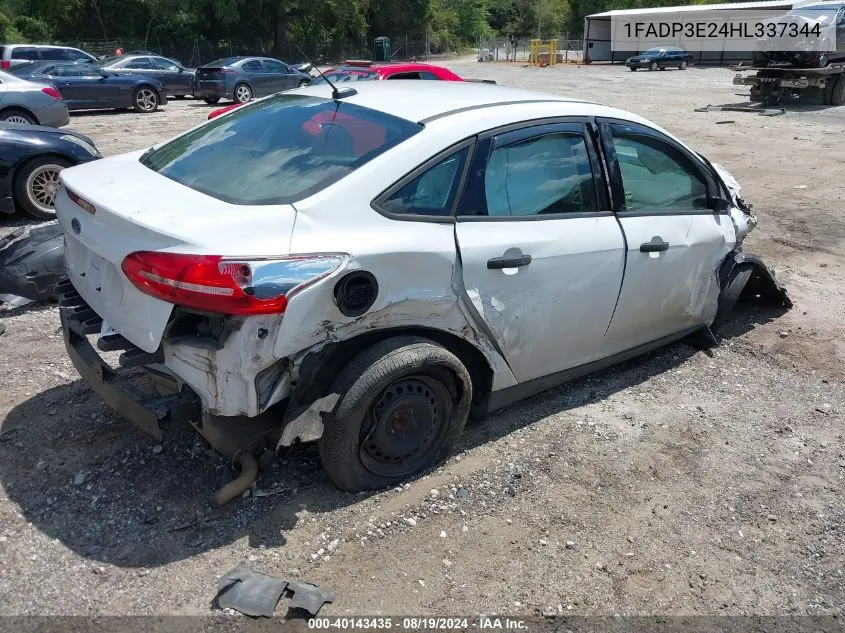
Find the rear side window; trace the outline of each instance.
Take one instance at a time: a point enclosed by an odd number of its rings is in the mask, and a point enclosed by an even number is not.
[[[154,68],[153,64],[149,58],[138,58],[127,63],[124,67],[126,69],[152,69]]]
[[[71,57],[66,49],[55,49],[49,48],[47,49],[41,49],[41,59],[48,61],[73,61],[73,58]]]
[[[349,82],[369,80],[377,80],[380,76],[375,72],[359,70],[340,70],[336,71],[324,73],[327,78],[334,83]],[[317,76],[311,83],[311,85],[318,85],[326,83],[325,79],[321,76]]]
[[[584,137],[579,134],[560,132],[532,138],[510,145],[494,149],[489,158],[484,175],[484,184],[487,214],[492,217],[527,216],[587,212],[596,211],[597,206],[592,171]]]
[[[257,60],[252,60],[244,63],[242,66],[242,70],[249,72],[263,72],[263,67],[261,62]]]
[[[380,205],[386,212],[401,215],[450,216],[460,184],[469,148],[462,148],[428,169],[422,174],[403,186]]]
[[[413,122],[349,103],[301,95],[282,94],[242,107],[224,117],[219,117],[141,157],[142,164],[168,178],[213,197],[230,203],[263,205],[292,203],[322,190],[386,151],[418,133],[423,127]]]
[[[23,60],[36,61],[40,60],[37,49],[30,47],[17,47],[12,50],[12,58],[18,60]]]

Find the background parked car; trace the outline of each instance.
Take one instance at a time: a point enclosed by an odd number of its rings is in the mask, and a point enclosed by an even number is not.
[[[62,97],[61,93],[54,87],[28,81],[0,70],[0,121],[22,124],[38,124],[55,127],[61,127],[69,123],[68,108]]]
[[[100,67],[113,73],[139,75],[156,79],[162,83],[168,96],[180,99],[193,94],[193,86],[196,70],[186,68],[174,60],[160,56],[136,55],[125,55],[120,57],[112,57],[100,62]]]
[[[22,63],[44,61],[81,62],[90,63],[96,63],[96,57],[79,49],[71,47],[44,45],[27,45],[8,45],[0,46],[0,69],[8,70]]]
[[[845,2],[820,2],[814,4],[798,6],[779,18],[769,21],[775,28],[775,33],[780,34],[787,28],[795,28],[799,35],[795,37],[777,36],[773,38],[764,37],[757,40],[753,53],[753,65],[763,67],[771,63],[787,63],[799,67],[826,67],[832,62],[840,62],[845,60]]]
[[[403,79],[458,81],[464,81],[461,77],[446,68],[431,64],[411,62],[401,62],[375,63],[367,61],[347,61],[344,65],[327,70],[323,73],[333,82],[372,80]],[[314,85],[326,82],[322,77],[318,77],[313,80]]]
[[[647,68],[650,70],[664,70],[668,67],[676,67],[682,70],[686,70],[689,65],[693,62],[694,56],[677,47],[657,47],[649,49],[640,55],[631,57],[626,60],[626,64],[632,72],[642,68]]]
[[[71,111],[90,109],[123,108],[134,108],[137,112],[146,113],[155,112],[159,106],[167,103],[163,84],[155,78],[139,75],[110,72],[90,64],[62,63],[44,62],[15,67],[14,75],[33,81],[50,84],[57,88]]]
[[[59,184],[59,174],[64,168],[98,159],[101,155],[90,138],[74,132],[47,127],[6,123],[0,123],[0,213],[12,213],[18,209],[36,218],[48,220],[55,218],[54,201]]]
[[[218,103],[221,98],[231,99],[239,103],[249,102],[253,97],[263,97],[284,90],[307,84],[311,81],[312,77],[277,59],[258,57],[230,57],[212,62],[197,68],[194,89],[194,95],[210,104]]]

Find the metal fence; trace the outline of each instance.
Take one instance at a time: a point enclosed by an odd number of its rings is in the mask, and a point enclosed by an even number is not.
[[[479,39],[477,46],[479,61],[488,62],[497,61],[529,63],[530,44],[531,39],[514,39],[500,38],[498,39]],[[552,38],[541,40],[546,44],[552,39],[557,39],[558,63],[582,62],[584,41],[580,39],[570,39],[566,34],[557,38]]]

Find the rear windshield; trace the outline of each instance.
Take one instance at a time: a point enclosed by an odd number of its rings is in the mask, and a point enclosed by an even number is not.
[[[206,64],[204,64],[204,67],[211,68],[217,68],[231,65],[240,60],[236,57],[230,57],[216,60]]]
[[[349,103],[302,95],[280,94],[243,107],[210,122],[142,156],[141,163],[171,180],[226,202],[259,205],[292,203],[320,191],[421,130],[421,126],[413,122]]]

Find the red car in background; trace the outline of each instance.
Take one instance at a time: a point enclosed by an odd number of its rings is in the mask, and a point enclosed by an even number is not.
[[[465,81],[461,77],[446,68],[426,63],[406,62],[391,62],[347,61],[341,66],[327,70],[323,74],[333,83],[340,83],[370,80],[408,79],[451,81]],[[208,116],[210,120],[241,105],[236,103],[212,111]],[[309,85],[318,85],[327,82],[322,76],[316,76]]]

